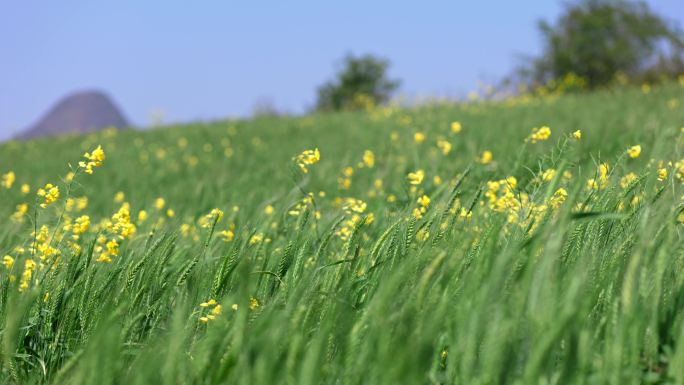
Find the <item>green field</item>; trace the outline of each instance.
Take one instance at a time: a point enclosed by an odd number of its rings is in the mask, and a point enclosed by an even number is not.
[[[0,257],[6,256],[0,268],[0,383],[30,384],[609,384],[684,383],[684,141],[684,85],[670,84],[651,89],[627,88],[580,94],[457,104],[435,103],[408,109],[389,107],[362,112],[201,123],[143,131],[105,131],[92,135],[0,144],[0,174],[14,172],[0,186]],[[107,157],[89,176],[77,163],[100,144]],[[320,159],[300,169],[295,158],[305,150],[320,149]],[[50,182],[59,188],[59,197],[49,205],[36,191]],[[541,129],[533,141],[533,128],[550,127],[551,136],[546,140]],[[491,151],[492,161],[482,161],[483,152]]]

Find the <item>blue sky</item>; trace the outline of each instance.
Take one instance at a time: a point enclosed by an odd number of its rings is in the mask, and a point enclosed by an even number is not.
[[[73,91],[96,88],[109,93],[133,123],[140,126],[148,125],[153,115],[163,111],[165,123],[248,115],[258,100],[269,99],[280,109],[298,113],[313,104],[317,86],[331,77],[344,53],[372,53],[391,59],[391,75],[403,80],[401,92],[413,96],[428,95],[459,96],[476,87],[478,80],[495,81],[505,75],[517,62],[517,55],[539,53],[541,46],[535,23],[541,18],[554,20],[562,8],[562,2],[549,0],[499,1],[319,1],[137,1],[46,1],[24,0],[2,2],[0,8],[0,140],[34,123],[59,98]],[[649,5],[663,15],[684,25],[684,0],[649,0]]]

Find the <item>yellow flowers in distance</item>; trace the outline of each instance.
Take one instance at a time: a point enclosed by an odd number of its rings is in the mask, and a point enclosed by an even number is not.
[[[249,240],[249,245],[254,245],[259,243],[263,241],[264,239],[264,234],[260,232],[253,235],[252,236]]]
[[[641,146],[639,145],[634,145],[627,150],[627,154],[630,158],[634,159],[639,157],[641,153]]]
[[[40,205],[41,208],[45,208],[49,205],[57,201],[60,195],[58,187],[48,183],[44,188],[40,188],[37,192],[37,195],[44,198],[44,201]]]
[[[581,134],[582,136],[581,130],[577,130],[572,133],[573,138],[578,141],[581,139]]]
[[[269,215],[269,216],[273,214],[275,209],[274,208],[272,205],[267,205],[264,209],[264,214]]]
[[[231,242],[234,238],[234,232],[231,230],[223,230],[218,233],[218,235],[222,238],[224,242]]]
[[[462,130],[462,126],[460,122],[456,121],[455,121],[451,123],[451,129],[452,133],[457,134],[459,134]]]
[[[587,181],[587,189],[594,189],[592,190],[604,189],[608,186],[608,179],[610,167],[607,163],[603,163],[599,165],[598,174],[598,184],[595,178],[592,178]]]
[[[421,184],[425,176],[425,172],[421,169],[418,170],[410,173],[409,173],[407,177],[411,185],[417,185]]]
[[[11,188],[14,183],[16,179],[16,176],[14,172],[10,171],[8,172],[2,176],[2,179],[0,183],[4,188],[9,189]]]
[[[557,209],[564,203],[568,196],[567,190],[561,187],[554,194],[551,198],[550,201],[551,206],[555,209]]]
[[[375,164],[375,157],[373,152],[369,150],[365,150],[363,156],[363,162],[365,166],[369,168],[373,168]]]
[[[448,155],[452,148],[452,147],[451,143],[446,140],[442,139],[439,139],[437,143],[438,147],[445,156]]]
[[[86,152],[84,155],[87,161],[79,161],[79,167],[83,168],[85,173],[89,174],[93,174],[93,168],[101,167],[106,157],[104,151],[101,146],[98,145],[98,147],[90,153]]]
[[[210,213],[199,219],[199,223],[202,228],[209,228],[215,224],[221,221],[224,215],[223,211],[217,208],[213,208]]]
[[[72,226],[72,230],[74,237],[74,239],[78,239],[79,235],[84,233],[87,232],[90,227],[90,220],[89,216],[85,215],[84,215],[77,218]]]
[[[202,302],[199,306],[204,309],[208,308],[213,307],[209,312],[209,313],[199,318],[200,322],[207,323],[211,320],[215,320],[217,316],[221,314],[222,310],[222,306],[215,301],[217,300],[211,299],[206,302]]]
[[[414,140],[417,144],[421,144],[426,139],[426,135],[422,132],[418,132],[414,133]]]
[[[317,147],[316,149],[312,150],[305,150],[294,159],[299,168],[305,173],[308,173],[308,166],[315,164],[320,160],[320,153]]]
[[[125,193],[121,191],[120,191],[116,193],[114,198],[114,202],[118,203],[122,203],[125,199]]]
[[[544,126],[540,128],[539,129],[535,128],[532,129],[532,133],[526,140],[526,142],[536,143],[540,141],[545,141],[549,139],[551,135],[551,131],[549,127],[545,126]]]
[[[28,204],[24,203],[23,203],[16,205],[16,210],[10,217],[11,220],[16,223],[23,223],[24,219],[24,216],[27,214],[28,210]]]
[[[668,175],[667,170],[668,169],[663,168],[659,168],[658,171],[657,179],[661,182],[666,180]]]
[[[426,195],[422,195],[422,196],[418,198],[417,202],[419,206],[419,207],[415,208],[412,213],[413,217],[417,220],[421,219],[426,212],[429,206],[430,202],[430,198]]]
[[[493,155],[491,151],[487,150],[482,153],[480,158],[479,161],[481,164],[486,165],[490,163],[493,159]]]
[[[419,198],[418,198],[417,202],[423,207],[427,208],[428,207],[430,203],[430,198],[426,195],[424,195]]]
[[[2,264],[8,269],[11,269],[14,264],[14,258],[9,255],[5,255],[3,258]]]

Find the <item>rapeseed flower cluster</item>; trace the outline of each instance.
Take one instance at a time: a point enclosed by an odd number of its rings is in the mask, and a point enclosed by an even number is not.
[[[308,169],[307,167],[315,164],[319,162],[321,157],[318,148],[312,150],[305,150],[294,159],[297,165],[303,173],[308,173]]]
[[[363,156],[363,163],[366,167],[371,168],[373,168],[375,164],[375,157],[374,153],[370,150],[365,150]]]
[[[215,224],[220,222],[224,216],[224,212],[217,208],[213,208],[210,213],[200,218],[199,223],[202,228],[208,228]]]
[[[98,147],[90,153],[86,152],[84,155],[85,161],[80,161],[78,166],[83,169],[85,173],[89,174],[93,174],[93,168],[101,167],[106,157],[105,153],[101,146]]]
[[[639,157],[641,153],[641,146],[639,145],[636,145],[632,146],[627,150],[627,154],[630,158],[634,159]]]
[[[418,206],[419,207],[414,208],[412,212],[413,217],[418,220],[423,218],[423,215],[426,213],[431,201],[429,197],[427,195],[423,195],[417,200]]]
[[[113,214],[110,220],[104,221],[103,226],[106,231],[106,235],[102,233],[98,239],[98,245],[95,250],[99,255],[97,262],[112,263],[112,257],[118,256],[120,248],[120,242],[135,235],[137,229],[136,225],[131,222],[130,205],[125,201],[117,212]]]
[[[451,152],[452,148],[452,147],[451,143],[444,139],[440,139],[437,141],[437,145],[443,155],[447,155]]]
[[[337,231],[337,235],[344,241],[348,240],[356,227],[361,225],[362,218],[361,215],[367,210],[367,203],[359,199],[351,198],[347,198],[341,201],[343,211],[347,214],[347,219],[343,221],[341,228]],[[370,224],[374,221],[374,216],[368,214],[363,224]]]
[[[50,205],[56,202],[60,196],[60,192],[58,187],[49,183],[47,183],[44,188],[40,188],[37,192],[38,196],[43,198],[43,203],[40,204],[40,207],[45,208]]]
[[[214,299],[210,299],[209,301],[200,303],[199,307],[203,309],[209,310],[204,315],[200,316],[199,321],[203,323],[208,323],[208,322],[216,319],[222,312],[222,306]]]
[[[419,185],[423,182],[425,175],[425,174],[424,170],[420,169],[416,170],[418,171],[408,173],[407,177],[411,185]]]
[[[0,181],[0,185],[6,189],[10,189],[13,185],[16,180],[16,176],[14,172],[13,171],[9,171],[3,175]]]
[[[545,141],[549,139],[551,135],[551,131],[549,127],[545,126],[544,126],[540,128],[534,128],[532,129],[532,133],[526,140],[526,142],[536,143],[541,141]]]
[[[28,204],[24,203],[21,203],[16,206],[16,210],[15,211],[10,217],[11,221],[17,223],[23,223],[29,208]]]
[[[603,190],[608,186],[608,182],[610,167],[607,163],[603,163],[599,165],[598,172],[598,178],[590,178],[587,182],[587,189],[596,190]]]
[[[484,151],[483,151],[479,159],[479,162],[484,165],[487,165],[491,163],[493,159],[493,154],[491,151],[487,150],[486,150]]]

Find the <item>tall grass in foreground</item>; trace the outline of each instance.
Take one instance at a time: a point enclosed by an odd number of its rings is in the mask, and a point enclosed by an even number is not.
[[[99,384],[502,384],[628,384],[684,382],[684,267],[681,138],[678,124],[684,124],[684,113],[671,101],[683,98],[683,88],[671,85],[644,95],[634,89],[618,94],[603,93],[510,105],[502,104],[377,111],[368,115],[336,115],[290,120],[272,120],[143,133],[104,134],[68,139],[57,145],[41,142],[4,145],[0,156],[17,174],[16,186],[0,191],[8,219],[20,202],[29,202],[29,214],[0,226],[0,252],[14,257],[12,268],[0,267],[0,380],[6,383]],[[89,197],[86,209],[68,208],[67,195],[42,210],[35,201],[35,188],[63,174],[67,160],[76,165],[81,145],[88,150],[101,143],[108,157],[92,176],[76,173],[70,185],[69,198]],[[30,251],[45,223],[59,253],[39,261],[42,250]],[[111,229],[126,205],[135,234],[117,239]],[[291,157],[317,145],[322,157],[300,169]],[[72,225],[85,212],[94,224],[74,241]],[[38,262],[26,289],[20,289],[26,259]],[[538,140],[528,130],[549,121],[552,137]],[[112,238],[120,247],[109,263],[101,258]],[[463,122],[463,133],[449,131],[452,120]],[[32,191],[23,196],[17,186],[29,183]],[[484,150],[492,150],[493,160],[482,159]],[[579,141],[571,134],[579,128],[583,132]],[[640,154],[626,151],[638,143]]]

